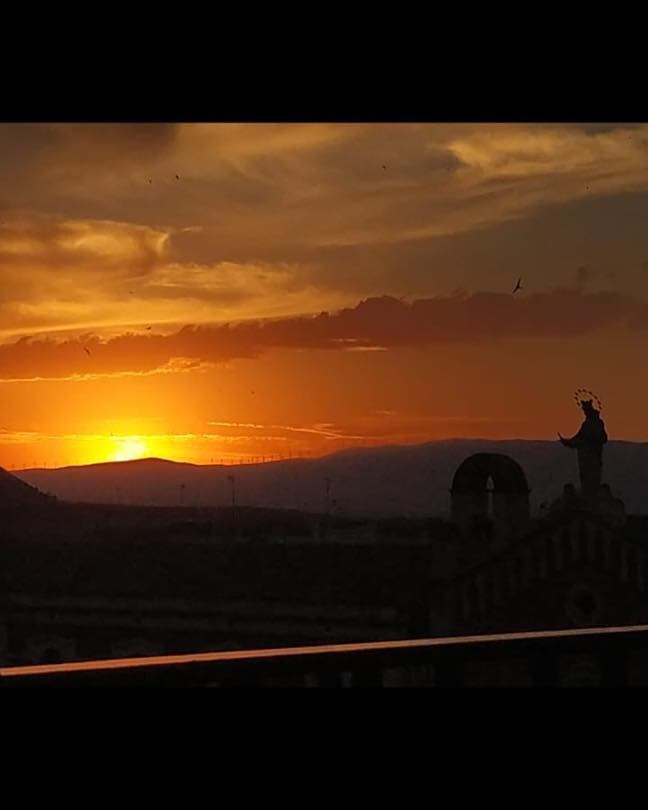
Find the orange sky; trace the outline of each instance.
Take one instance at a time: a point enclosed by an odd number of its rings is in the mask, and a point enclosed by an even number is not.
[[[648,436],[643,369],[648,320],[648,127],[627,125],[124,125],[88,125],[0,125],[0,465],[11,468],[82,463],[152,455],[201,463],[321,454],[349,446],[410,442],[459,436],[551,438],[576,429],[580,418],[570,396],[577,387],[593,388],[601,397],[612,437],[645,440]],[[510,295],[520,275],[524,290]]]

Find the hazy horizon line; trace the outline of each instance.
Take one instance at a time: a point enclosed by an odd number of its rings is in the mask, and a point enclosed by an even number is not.
[[[159,456],[146,456],[130,459],[101,461],[78,464],[65,464],[58,466],[4,467],[0,468],[14,473],[44,471],[54,471],[103,466],[118,466],[146,462],[160,462],[177,465],[197,467],[248,467],[299,461],[314,461],[353,452],[365,452],[422,447],[426,445],[435,444],[465,442],[498,444],[505,443],[530,443],[559,444],[559,439],[509,437],[505,438],[465,437],[450,437],[438,439],[432,439],[421,442],[405,443],[388,443],[371,446],[358,445],[320,454],[287,456],[279,458],[266,458],[254,455],[255,461],[243,460],[200,463],[166,458]],[[612,439],[607,444],[648,444],[648,440]]]

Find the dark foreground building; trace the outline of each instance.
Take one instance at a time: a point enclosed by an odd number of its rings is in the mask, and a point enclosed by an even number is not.
[[[547,506],[545,517],[532,521],[529,516],[529,490],[524,472],[514,460],[497,454],[479,454],[466,460],[456,473],[452,489],[452,516],[463,537],[458,545],[455,572],[447,587],[435,621],[439,630],[445,620],[453,633],[503,632],[633,624],[648,622],[646,580],[648,576],[647,517],[627,516],[625,506],[602,480],[602,449],[608,438],[598,412],[589,400],[581,403],[586,419],[574,438],[561,440],[566,447],[577,449],[580,489],[566,483],[562,497]]]

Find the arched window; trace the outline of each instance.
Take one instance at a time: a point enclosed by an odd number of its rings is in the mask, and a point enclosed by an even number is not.
[[[499,525],[497,530],[501,537],[512,537],[526,530],[529,518],[529,489],[524,472],[518,463],[506,455],[493,453],[477,453],[464,460],[458,467],[453,480],[451,491],[451,505],[453,521],[462,529],[471,533],[493,536],[496,512]]]

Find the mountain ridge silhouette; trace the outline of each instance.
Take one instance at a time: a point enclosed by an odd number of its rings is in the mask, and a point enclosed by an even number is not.
[[[367,448],[346,448],[318,458],[295,458],[259,463],[201,465],[156,458],[108,462],[48,469],[36,468],[13,471],[19,479],[63,500],[103,503],[125,503],[147,505],[230,506],[233,476],[237,504],[318,512],[331,511],[348,517],[441,516],[449,514],[449,493],[456,468],[470,454],[487,451],[508,454],[523,466],[530,486],[532,510],[537,513],[540,503],[560,497],[564,484],[578,484],[577,455],[554,441],[521,439],[447,439],[412,445],[389,445]],[[648,513],[648,442],[610,441],[604,452],[603,478],[615,495],[625,501],[629,513]],[[327,497],[325,481],[330,481]]]

